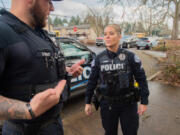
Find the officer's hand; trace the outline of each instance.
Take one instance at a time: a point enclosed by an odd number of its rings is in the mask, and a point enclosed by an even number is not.
[[[68,73],[73,75],[73,77],[76,77],[82,74],[83,70],[84,69],[80,66],[85,62],[85,59],[83,59],[78,62],[74,64],[69,68],[66,68],[66,69]]]
[[[36,117],[39,116],[45,112],[58,103],[59,103],[60,97],[61,94],[64,89],[66,82],[67,81],[63,80],[58,83],[58,85],[54,88],[50,88],[46,90],[35,95],[30,102],[30,105]]]
[[[145,113],[147,109],[147,105],[140,104],[138,108],[138,113],[139,115],[143,115],[144,113],[144,111]]]
[[[89,116],[93,114],[92,111],[92,105],[90,104],[86,104],[85,107],[85,114]]]

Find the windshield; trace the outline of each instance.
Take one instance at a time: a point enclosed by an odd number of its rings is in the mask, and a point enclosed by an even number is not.
[[[148,40],[148,38],[139,38],[139,40]]]
[[[87,50],[83,50],[86,48],[82,48],[84,47],[77,45],[79,44],[73,43],[60,43],[60,47],[61,47],[63,51],[65,56],[68,58],[68,57],[71,58],[71,57],[73,58],[84,59],[82,58],[87,59],[88,59],[90,55],[90,52]]]
[[[123,36],[122,39],[126,39],[131,37],[130,36]]]

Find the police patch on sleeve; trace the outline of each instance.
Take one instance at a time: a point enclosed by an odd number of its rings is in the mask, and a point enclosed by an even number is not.
[[[136,63],[140,63],[141,62],[140,58],[136,55],[134,55],[134,59]]]
[[[95,61],[94,59],[91,63],[91,67],[94,67],[95,65]]]

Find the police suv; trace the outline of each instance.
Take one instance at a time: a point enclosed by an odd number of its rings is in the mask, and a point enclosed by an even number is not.
[[[67,86],[70,92],[69,94],[68,92],[68,99],[70,95],[71,96],[84,92],[85,92],[85,88],[89,77],[90,75],[91,67],[91,61],[95,58],[96,54],[84,45],[78,41],[74,39],[65,37],[56,37],[56,44],[60,47],[63,52],[65,56],[66,62],[66,66],[70,66],[75,63],[81,60],[81,59],[85,59],[85,63],[82,65],[84,69],[82,75],[79,76],[75,78],[71,78],[71,82]]]

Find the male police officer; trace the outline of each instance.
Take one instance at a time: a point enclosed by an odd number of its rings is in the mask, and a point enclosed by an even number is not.
[[[1,16],[0,19],[0,119],[4,119],[6,120],[3,126],[3,135],[15,134],[22,135],[30,134],[31,135],[39,134],[44,135],[63,135],[63,132],[61,120],[59,116],[62,104],[60,97],[66,83],[66,71],[74,76],[81,74],[83,69],[80,65],[85,61],[83,60],[75,64],[71,67],[65,67],[64,58],[58,47],[57,48],[42,28],[45,26],[47,18],[50,12],[54,10],[51,0],[12,0],[12,4],[10,12],[3,9],[0,12]],[[54,0],[58,2],[62,0]],[[61,81],[57,83],[60,79]]]

